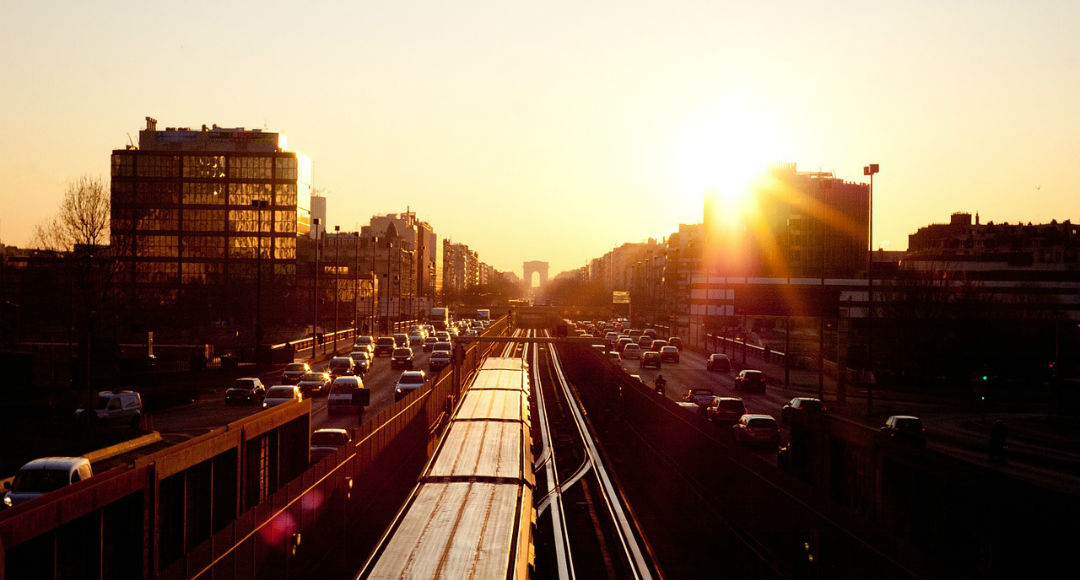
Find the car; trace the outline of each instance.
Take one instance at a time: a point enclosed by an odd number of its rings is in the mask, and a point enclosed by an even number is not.
[[[424,339],[423,346],[423,352],[430,352],[438,340],[435,336],[429,335]]]
[[[643,330],[643,335],[647,336],[652,339],[657,339],[655,338],[659,335],[656,329],[652,328],[647,328]]]
[[[355,364],[352,358],[347,356],[343,356],[341,357],[332,357],[328,365],[327,371],[332,377],[345,376],[349,376],[355,374]]]
[[[775,447],[780,444],[780,430],[774,418],[770,415],[756,414],[743,414],[732,427],[735,440],[745,445],[760,444]]]
[[[369,335],[363,335],[357,337],[354,342],[354,350],[365,350],[370,353],[374,354],[375,344],[375,340],[373,336]]]
[[[707,420],[722,424],[732,424],[739,420],[746,412],[745,404],[741,398],[733,397],[721,397],[717,396],[712,399],[708,406],[704,408],[704,413]]]
[[[303,400],[303,396],[298,386],[294,385],[277,385],[269,387],[261,405],[265,409],[270,408],[278,405],[295,401],[299,402]]]
[[[662,363],[660,353],[653,351],[647,351],[641,354],[639,365],[639,368],[644,368],[652,366],[658,369],[661,369]]]
[[[641,355],[642,351],[641,347],[636,344],[628,343],[623,348],[621,355],[624,359],[628,360],[639,359]]]
[[[333,379],[327,398],[327,410],[330,415],[341,412],[352,413],[357,412],[370,401],[370,395],[360,377],[352,376],[344,376]]]
[[[681,338],[677,336],[672,336],[667,339],[667,342],[677,348],[681,351],[683,348],[683,344]]]
[[[680,353],[676,347],[667,344],[660,349],[659,354],[662,362],[680,363]]]
[[[433,351],[429,359],[429,370],[434,373],[437,372],[450,365],[452,361],[452,355],[450,350],[438,350],[437,351]]]
[[[667,340],[654,339],[650,345],[649,350],[655,350],[660,352],[663,347],[668,345]]]
[[[312,372],[303,376],[297,385],[305,396],[309,396],[316,393],[325,395],[332,381],[331,375],[324,372]]]
[[[11,482],[5,482],[3,487],[7,490],[3,498],[3,507],[10,507],[41,496],[66,486],[92,477],[93,473],[89,459],[82,457],[45,457],[30,461],[21,467]]]
[[[374,359],[373,355],[366,350],[352,351],[349,356],[353,359],[355,366],[355,374],[363,375],[364,374],[371,369]]]
[[[621,355],[616,351],[608,351],[606,354],[607,358],[612,362],[617,365],[621,365],[622,361]]]
[[[605,332],[604,338],[608,345],[613,345],[618,337],[618,333],[613,331]]]
[[[402,399],[410,393],[422,387],[426,381],[426,377],[424,371],[405,371],[399,378],[394,388],[395,401]]]
[[[288,364],[283,371],[281,379],[282,384],[294,384],[299,381],[302,376],[312,371],[311,367],[306,363],[298,362],[294,362]]]
[[[734,381],[734,388],[739,391],[744,390],[755,390],[761,392],[765,392],[766,386],[766,381],[764,373],[759,370],[746,369],[739,372]]]
[[[713,398],[717,396],[715,392],[707,388],[692,388],[687,391],[683,398],[683,401],[692,402],[703,408],[712,402]]]
[[[412,346],[409,339],[409,335],[404,333],[397,333],[393,335],[395,345],[395,348],[408,348]]]
[[[422,331],[418,330],[414,330],[408,334],[410,345],[410,347],[419,347],[423,345],[425,340],[425,336]]]
[[[394,348],[391,358],[391,368],[395,368],[399,367],[412,369],[413,363],[413,353],[411,348],[405,347]]]
[[[338,450],[351,442],[351,437],[346,429],[338,428],[321,428],[316,430],[311,434],[310,445],[310,461],[314,463],[329,455],[336,453]]]
[[[731,361],[727,354],[715,353],[709,355],[706,361],[706,370],[711,371],[726,372],[730,372],[731,368]]]
[[[436,331],[435,335],[438,342],[442,342],[451,343],[451,333],[447,331]]]
[[[805,412],[816,413],[826,413],[827,410],[823,402],[819,398],[803,397],[794,397],[783,406],[781,410],[781,420],[786,423],[792,419],[790,418],[796,414]]]
[[[142,403],[140,393],[131,390],[109,391],[98,391],[94,408],[90,416],[93,421],[100,425],[128,425],[134,428],[138,428],[142,415]],[[81,417],[87,410],[79,409],[75,412],[77,417]]]
[[[885,424],[880,428],[880,432],[887,437],[894,440],[910,442],[920,447],[926,447],[926,442],[925,427],[919,417],[908,415],[892,415],[887,418]]]
[[[614,350],[615,350],[621,354],[626,345],[635,343],[633,339],[627,336],[621,336],[617,339]]]
[[[643,335],[638,338],[637,343],[643,350],[652,350],[651,347],[653,340],[651,336]]]
[[[226,404],[230,404],[242,401],[248,403],[253,403],[257,404],[261,403],[266,393],[266,388],[260,379],[255,377],[244,377],[235,379],[232,386],[228,387],[225,392],[225,400]]]

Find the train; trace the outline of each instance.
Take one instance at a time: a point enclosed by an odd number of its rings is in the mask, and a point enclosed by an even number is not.
[[[530,400],[531,388],[527,364],[523,358],[490,357],[484,361],[456,407],[447,428],[414,489],[355,578],[504,579],[525,580],[531,576],[536,562],[533,541],[536,526]]]

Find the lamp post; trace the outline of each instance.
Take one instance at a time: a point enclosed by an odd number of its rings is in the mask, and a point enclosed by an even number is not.
[[[387,295],[388,299],[390,298],[389,290],[391,286],[391,266],[392,264],[390,259],[391,249],[393,246],[393,240],[387,240],[386,264],[387,270],[386,276],[388,293]],[[389,335],[391,334],[390,327],[390,304],[389,300],[384,307],[385,314],[384,319],[384,327]]]
[[[358,299],[360,291],[359,278],[360,250],[360,232],[354,232],[355,250],[354,284],[353,299],[353,328],[354,340],[359,335],[357,331],[360,325],[360,321]]]
[[[313,224],[315,228],[315,256],[312,297],[313,301],[312,347],[311,359],[316,358],[316,350],[318,334],[317,333],[318,309],[318,282],[319,260],[319,234],[320,218],[313,218]]]
[[[868,279],[867,318],[867,367],[868,371],[867,382],[867,414],[871,416],[873,405],[873,374],[874,370],[873,361],[873,274],[872,270],[873,262],[873,215],[872,206],[873,184],[873,176],[879,172],[879,164],[874,163],[864,167],[864,175],[871,177],[868,195],[868,212],[869,216],[868,223],[869,249],[867,264],[868,268],[867,275]]]
[[[338,269],[339,261],[339,245],[338,240],[340,236],[340,226],[335,224],[334,229],[335,233],[334,244],[334,263],[333,267],[334,277],[334,321],[333,325],[334,341],[333,351],[336,355],[337,350],[338,334],[338,319],[339,287],[340,273]]]
[[[261,226],[263,209],[267,208],[269,204],[267,200],[256,199],[251,201],[251,206],[257,214],[257,250],[256,261],[257,265],[256,272],[256,318],[253,357],[257,363],[259,360],[259,350],[262,340],[261,297],[261,264],[262,258],[261,245],[262,231]]]
[[[376,295],[375,294],[375,250],[379,241],[378,237],[373,237],[369,239],[368,245],[371,255],[371,267],[369,272],[369,276],[371,281],[371,301],[369,305],[370,317],[370,324],[373,332],[376,325],[376,316],[377,314],[375,302]]]

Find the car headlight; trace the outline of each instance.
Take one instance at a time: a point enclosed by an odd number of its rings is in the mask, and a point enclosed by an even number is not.
[[[264,401],[262,405],[263,408],[268,408],[269,404],[269,403]]]
[[[395,387],[395,392],[400,394],[402,391],[403,390],[399,387],[397,387],[396,389]]]
[[[8,507],[13,507],[13,502],[10,496],[6,494],[5,495],[3,499],[3,503]]]

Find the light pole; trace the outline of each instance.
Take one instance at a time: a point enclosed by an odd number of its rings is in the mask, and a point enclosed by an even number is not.
[[[368,245],[371,255],[371,267],[369,272],[371,283],[371,301],[369,305],[371,331],[379,334],[375,331],[376,323],[376,318],[377,312],[375,302],[375,286],[374,282],[375,278],[375,251],[379,240],[377,236],[369,239]]]
[[[867,367],[868,371],[867,384],[867,414],[871,416],[873,405],[873,375],[874,371],[873,358],[873,274],[872,270],[873,262],[873,215],[872,206],[873,184],[873,176],[879,172],[879,164],[874,163],[864,167],[864,175],[871,177],[868,195],[868,225],[869,247],[867,266],[868,287],[867,334]]]
[[[360,321],[358,299],[360,291],[359,278],[360,250],[360,232],[354,232],[355,250],[354,285],[353,298],[353,330],[354,340],[359,335],[357,331],[360,325]]]
[[[312,297],[313,301],[312,347],[311,359],[316,358],[316,350],[318,334],[317,332],[318,310],[318,282],[319,260],[319,234],[320,218],[313,218],[313,224],[315,228],[315,256]]]
[[[393,246],[393,241],[388,239],[387,244],[386,263],[387,271],[386,278],[387,280],[388,300],[390,296],[389,291],[391,284],[391,268],[390,251]],[[384,320],[385,320],[384,327],[388,334],[392,334],[390,331],[390,305],[389,301],[384,306],[385,313]]]
[[[333,327],[334,337],[334,345],[333,350],[335,354],[337,353],[338,329],[338,317],[339,287],[340,273],[338,269],[339,261],[339,244],[338,240],[340,236],[340,226],[336,225],[334,227],[335,232],[334,245],[334,264],[333,268],[334,274],[334,323]]]
[[[257,250],[256,261],[257,265],[256,278],[256,318],[253,357],[257,363],[259,360],[259,350],[262,340],[261,297],[261,263],[262,259],[261,244],[262,233],[261,226],[263,209],[267,208],[269,204],[267,200],[256,199],[251,201],[251,206],[257,214]]]

